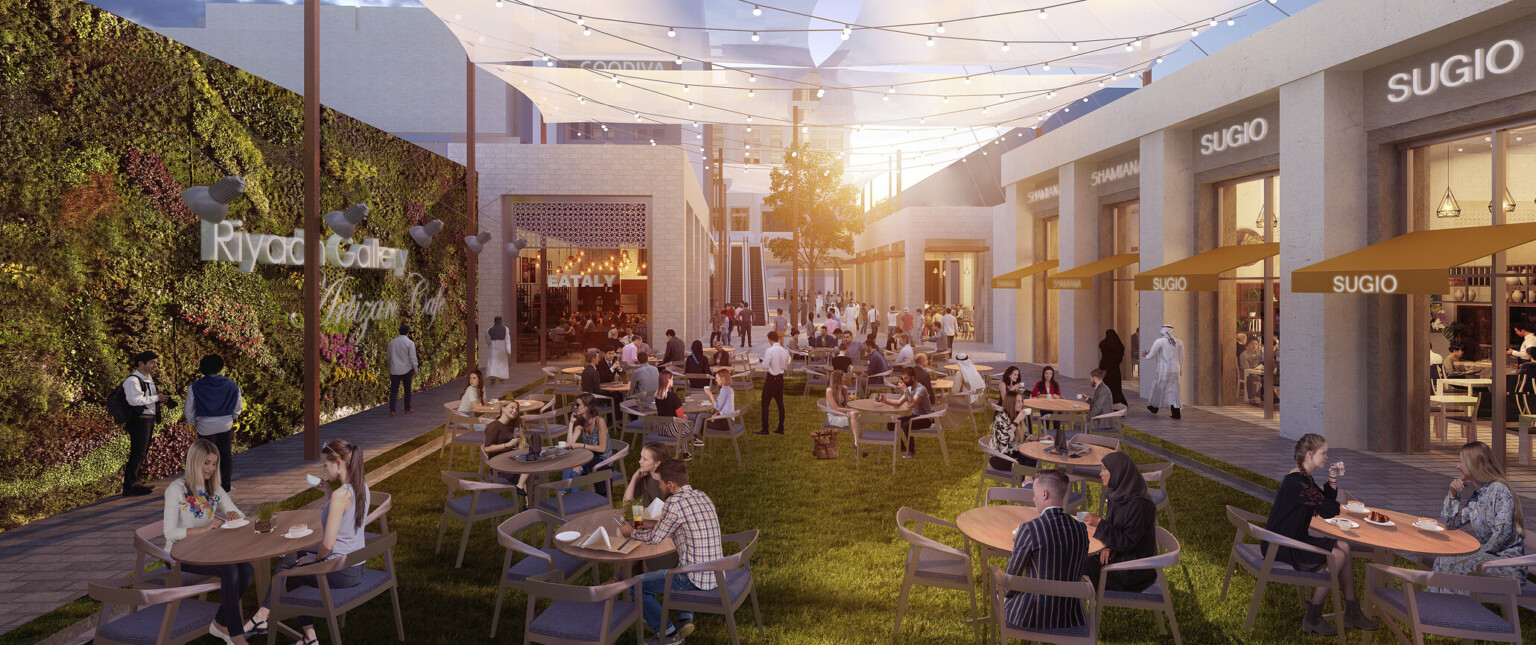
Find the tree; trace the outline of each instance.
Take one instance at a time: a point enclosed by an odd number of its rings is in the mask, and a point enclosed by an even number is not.
[[[833,252],[853,254],[853,236],[865,230],[866,220],[859,204],[860,193],[858,187],[842,183],[843,170],[840,159],[834,154],[810,150],[805,144],[788,149],[783,167],[772,170],[770,194],[763,200],[763,207],[788,220],[794,237],[769,239],[766,244],[777,260],[806,266],[813,276],[817,268],[827,264],[838,265]],[[791,318],[798,321],[799,299],[791,297],[790,308]],[[798,291],[798,275],[792,272],[791,293]]]

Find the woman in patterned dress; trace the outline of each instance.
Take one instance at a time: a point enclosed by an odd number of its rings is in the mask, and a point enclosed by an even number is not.
[[[1490,446],[1478,441],[1465,444],[1461,449],[1458,467],[1462,476],[1453,480],[1444,502],[1440,520],[1449,529],[1466,528],[1480,541],[1479,551],[1467,555],[1438,557],[1434,562],[1433,571],[1467,575],[1477,573],[1477,565],[1491,560],[1524,556],[1523,516],[1518,498],[1513,495],[1508,480],[1495,461]],[[1487,568],[1484,574],[1524,580],[1528,572],[1522,567]]]

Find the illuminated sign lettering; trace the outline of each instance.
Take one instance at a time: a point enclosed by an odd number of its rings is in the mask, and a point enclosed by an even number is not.
[[[1202,155],[1208,155],[1230,149],[1234,149],[1250,143],[1261,141],[1267,136],[1269,125],[1266,119],[1259,117],[1245,123],[1235,124],[1226,128],[1205,134],[1200,138]]]
[[[1432,94],[1440,87],[1453,88],[1475,81],[1484,80],[1487,74],[1502,75],[1515,70],[1523,60],[1523,47],[1520,42],[1512,39],[1504,39],[1487,48],[1478,48],[1469,56],[1465,54],[1455,54],[1444,60],[1430,63],[1427,70],[1416,66],[1409,72],[1400,72],[1393,75],[1387,81],[1389,92],[1386,99],[1393,103],[1400,103],[1414,96],[1427,96]]]
[[[304,230],[295,228],[292,236],[284,236],[248,233],[239,229],[244,222],[238,220],[227,220],[217,223],[201,222],[201,260],[206,261],[226,261],[238,263],[240,272],[252,272],[256,264],[269,264],[299,266],[304,264]],[[320,263],[345,268],[379,269],[392,271],[396,276],[403,276],[409,254],[407,250],[381,246],[377,238],[366,238],[360,243],[349,243],[337,234],[326,239]]]
[[[1102,184],[1130,177],[1139,176],[1139,160],[1131,160],[1095,170],[1091,176],[1091,185],[1096,187]]]
[[[1333,293],[1395,293],[1398,287],[1398,280],[1393,274],[1375,276],[1368,275],[1352,276],[1334,276],[1332,280]]]
[[[1026,195],[1026,199],[1028,203],[1034,203],[1048,199],[1059,197],[1059,184],[1052,184],[1052,185],[1029,191]]]
[[[1183,277],[1170,277],[1166,278],[1154,278],[1152,290],[1157,291],[1183,291],[1187,290],[1187,278]]]
[[[574,287],[612,287],[618,279],[618,275],[547,275],[547,286],[551,288]]]

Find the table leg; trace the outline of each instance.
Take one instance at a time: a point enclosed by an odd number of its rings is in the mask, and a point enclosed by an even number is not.
[[[1531,437],[1529,433],[1531,416],[1522,414],[1519,418],[1518,428],[1519,440],[1519,463],[1523,465],[1529,465],[1531,462],[1531,455],[1532,451]]]

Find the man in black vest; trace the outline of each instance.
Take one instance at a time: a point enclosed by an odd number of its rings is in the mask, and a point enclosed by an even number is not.
[[[121,385],[128,405],[139,411],[138,416],[127,421],[125,430],[130,439],[130,449],[124,471],[124,480],[122,492],[123,496],[141,496],[153,493],[153,488],[144,485],[138,481],[138,472],[146,457],[153,429],[159,419],[159,406],[170,400],[168,396],[159,392],[151,376],[159,367],[158,355],[151,351],[144,351],[132,358],[134,372],[125,379]]]

